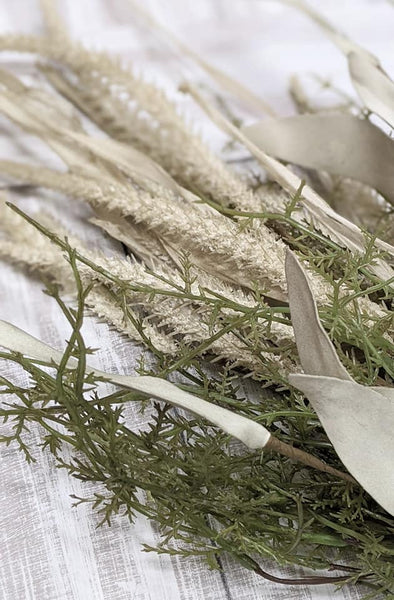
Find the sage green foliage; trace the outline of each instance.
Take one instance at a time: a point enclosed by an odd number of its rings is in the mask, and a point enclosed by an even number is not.
[[[42,445],[55,455],[58,465],[82,481],[98,484],[93,496],[75,499],[76,503],[89,502],[99,514],[101,523],[109,523],[118,512],[132,519],[140,512],[158,523],[163,538],[155,551],[186,556],[202,556],[211,568],[221,568],[221,557],[224,552],[247,568],[261,574],[260,559],[268,559],[269,571],[275,572],[275,564],[296,564],[315,569],[328,569],[334,564],[343,566],[345,582],[363,581],[366,597],[392,597],[394,590],[394,521],[360,488],[273,453],[245,451],[214,427],[155,401],[148,426],[140,430],[130,423],[128,404],[143,401],[141,394],[123,390],[99,397],[96,387],[99,382],[93,374],[85,372],[86,356],[91,350],[85,346],[81,333],[86,299],[93,285],[85,286],[79,274],[79,263],[97,271],[107,282],[114,301],[123,307],[125,319],[132,318],[127,306],[127,294],[134,282],[121,280],[76,252],[68,244],[25,215],[26,219],[62,249],[73,270],[77,291],[77,308],[70,308],[60,297],[58,287],[49,283],[47,289],[71,324],[72,331],[61,366],[54,371],[19,354],[0,352],[0,358],[16,362],[30,375],[30,387],[20,387],[2,376],[0,380],[1,392],[6,397],[0,415],[12,423],[12,432],[0,438],[4,443],[17,443],[29,461],[34,460],[34,449],[29,448],[25,440],[30,422],[38,423],[43,430]],[[371,236],[364,256],[352,256],[316,232],[299,227],[288,212],[278,220],[290,245],[309,258],[310,264],[332,284],[332,303],[320,314],[348,371],[362,384],[392,384],[394,345],[385,332],[392,328],[391,313],[367,327],[365,323],[368,316],[348,311],[355,308],[354,298],[367,291],[390,306],[393,292],[389,284],[367,279],[365,268],[375,257]],[[289,385],[277,365],[262,359],[253,394],[244,393],[240,372],[225,366],[215,371],[199,357],[202,347],[209,349],[212,337],[197,347],[183,346],[175,357],[161,354],[144,334],[143,323],[133,320],[156,360],[149,371],[141,359],[140,372],[166,376],[176,371],[184,389],[267,425],[276,436],[316,455],[337,469],[344,469],[307,401]],[[199,298],[190,298],[189,264],[184,260],[184,288],[174,287],[174,296],[211,306],[211,323],[221,323],[215,338],[232,329],[257,358],[262,350],[260,315],[283,321],[289,318],[288,306],[268,307],[256,288],[256,306],[252,309],[231,305],[231,314],[225,297],[212,298],[202,288]],[[149,296],[170,293],[160,287],[159,278],[157,287],[138,290]],[[297,361],[295,345],[275,350]],[[353,292],[345,298],[338,296],[339,287],[346,283]],[[65,368],[71,354],[78,359],[78,369]],[[65,444],[71,448],[71,458],[65,461],[62,449]]]

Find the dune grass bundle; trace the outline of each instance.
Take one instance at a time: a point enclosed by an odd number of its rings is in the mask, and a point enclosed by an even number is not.
[[[232,168],[210,150],[163,91],[108,54],[87,49],[69,37],[51,1],[41,2],[48,30],[43,37],[1,35],[0,49],[37,55],[36,78],[32,81],[0,69],[0,112],[16,126],[47,145],[64,167],[58,168],[0,159],[0,174],[9,185],[20,184],[63,195],[65,215],[70,202],[88,204],[90,222],[121,243],[125,253],[109,255],[87,247],[73,231],[67,231],[49,211],[27,215],[4,195],[0,204],[0,257],[39,276],[71,326],[67,347],[61,354],[4,322],[0,322],[1,359],[19,364],[30,376],[28,388],[0,375],[4,429],[0,441],[18,444],[29,462],[35,458],[23,435],[31,422],[42,430],[42,444],[73,477],[98,485],[96,494],[75,501],[90,502],[106,524],[119,512],[132,520],[141,512],[159,524],[162,540],[155,552],[203,557],[211,568],[221,568],[223,553],[263,577],[282,584],[362,584],[366,599],[394,594],[394,500],[392,454],[394,356],[392,208],[392,139],[369,119],[372,112],[394,127],[394,85],[375,58],[298,1],[290,2],[311,16],[344,52],[361,104],[345,104],[323,111],[313,106],[298,84],[291,84],[299,115],[282,119],[274,114],[246,127],[224,113],[212,99],[187,81],[180,89],[196,101],[215,125],[254,159],[253,173]],[[149,352],[149,360],[141,360],[137,376],[128,378],[91,370],[81,330],[85,314],[97,316]],[[217,69],[199,61],[225,97],[267,112],[265,103]],[[151,396],[149,428],[139,428],[125,417],[130,404],[146,407]],[[327,573],[285,578],[275,575],[275,565],[298,565]],[[121,388],[107,395],[98,393],[98,384],[107,379]],[[165,40],[196,61],[196,56],[164,31]],[[61,452],[67,444],[73,456],[67,462]],[[362,422],[362,408],[368,404],[370,417]],[[164,32],[144,13],[152,30]]]

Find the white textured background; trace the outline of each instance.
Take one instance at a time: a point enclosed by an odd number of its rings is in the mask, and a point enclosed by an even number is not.
[[[308,588],[274,586],[232,563],[224,563],[224,574],[209,571],[199,561],[157,556],[140,552],[140,543],[154,544],[157,537],[155,527],[140,517],[133,527],[124,519],[115,520],[113,526],[96,529],[97,520],[88,507],[71,508],[70,494],[84,495],[90,491],[55,467],[50,453],[38,453],[36,465],[28,466],[15,448],[0,446],[0,600],[250,600],[267,598],[330,599],[334,589],[326,587]],[[314,73],[330,78],[350,92],[345,60],[312,23],[292,9],[269,0],[145,0],[143,5],[203,56],[245,83],[284,115],[293,111],[287,92],[288,77],[293,73]],[[133,61],[136,69],[146,72],[173,93],[181,78],[198,76],[139,25],[126,0],[60,0],[62,13],[73,35],[95,48],[107,48]],[[0,262],[0,318],[8,320],[61,349],[69,330],[53,302],[41,292],[41,283]],[[394,7],[385,0],[315,0],[310,3],[343,28],[352,37],[377,54],[388,71],[394,74]],[[87,343],[102,348],[94,360],[104,369],[131,373],[135,359],[126,341],[89,318],[84,328]],[[19,31],[38,33],[43,29],[36,0],[0,0],[0,32]],[[92,244],[118,251],[117,245],[105,240],[92,228],[81,227],[84,208],[63,199],[51,200],[51,209]],[[6,123],[0,121],[0,156],[4,158],[29,152],[23,142],[10,145],[6,138]],[[187,100],[178,98],[216,148],[221,140],[217,132],[203,123],[202,114],[190,107]],[[359,599],[361,591],[344,589],[335,598]],[[22,375],[0,361],[0,371],[21,380]],[[38,205],[35,197],[19,198],[24,208],[33,209]],[[15,56],[3,55],[0,61],[6,65],[15,61]],[[31,440],[39,440],[39,432],[32,427]]]

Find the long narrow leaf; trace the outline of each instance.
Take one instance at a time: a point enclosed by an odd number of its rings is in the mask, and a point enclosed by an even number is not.
[[[355,481],[347,474],[339,471],[327,465],[315,457],[303,451],[288,445],[272,436],[266,428],[254,421],[211,403],[189,393],[185,392],[173,384],[161,378],[149,376],[135,376],[111,374],[87,366],[86,370],[97,377],[104,378],[116,385],[137,391],[187,410],[206,419],[243,443],[250,449],[264,448],[278,452],[293,459],[320,470],[329,473],[346,481]],[[20,353],[39,361],[56,365],[60,364],[63,356],[62,352],[58,351],[8,322],[0,320],[0,345],[14,352]],[[79,365],[76,359],[70,358],[67,364],[68,368],[75,368]]]
[[[356,383],[348,374],[341,364],[333,346],[319,321],[316,304],[305,273],[297,258],[289,251],[286,260],[290,308],[300,360],[305,374],[289,374],[289,381],[307,396],[342,462],[369,494],[388,512],[394,516],[394,412],[393,389],[388,394],[384,388],[369,388]]]
[[[309,168],[322,170],[358,180],[381,192],[388,200],[394,203],[394,142],[379,129],[367,120],[363,120],[349,114],[332,112],[325,114],[309,114],[280,119],[267,119],[242,129],[250,140],[265,152],[280,159]]]

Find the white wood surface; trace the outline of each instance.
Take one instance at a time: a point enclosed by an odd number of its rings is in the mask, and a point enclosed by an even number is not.
[[[155,526],[140,517],[132,527],[125,518],[115,519],[113,526],[96,529],[97,519],[88,507],[72,508],[70,494],[85,495],[90,490],[55,467],[49,452],[37,453],[37,464],[28,466],[15,448],[0,446],[0,600],[250,600],[266,598],[289,599],[331,599],[335,589],[324,586],[316,588],[282,587],[266,582],[230,561],[223,561],[224,573],[209,571],[200,561],[158,556],[141,552],[140,543],[153,544],[158,538]],[[350,90],[345,62],[339,53],[305,17],[273,0],[144,0],[143,5],[205,57],[246,83],[285,116],[293,110],[286,93],[289,74],[315,72]],[[198,76],[142,29],[133,25],[134,17],[126,0],[61,0],[61,10],[73,34],[93,47],[110,49],[133,61],[137,70],[146,71],[175,95],[177,83],[184,77]],[[42,294],[40,282],[4,263],[0,263],[0,318],[9,320],[60,349],[68,335],[68,328],[53,301]],[[394,72],[393,36],[394,8],[384,0],[316,0],[310,4],[322,10],[352,36],[379,56],[387,70]],[[137,352],[125,340],[89,317],[84,328],[88,344],[102,349],[93,360],[104,369],[131,373]],[[114,253],[121,250],[92,227],[81,227],[86,208],[62,199],[40,200],[35,197],[19,197],[22,207],[30,209],[45,204],[89,242]],[[0,31],[40,32],[42,27],[36,0],[0,0]],[[179,98],[215,147],[220,148],[221,137],[204,123],[202,115],[183,98]],[[21,153],[20,146],[6,141],[6,123],[0,120],[0,156],[6,158]],[[344,589],[334,596],[339,600],[361,598],[360,590]],[[0,371],[21,381],[24,375],[0,361]],[[39,432],[32,426],[31,439],[39,440]],[[300,575],[302,571],[286,569],[280,573]],[[0,63],[15,58],[0,55]],[[268,569],[279,572],[273,565],[266,565]]]

